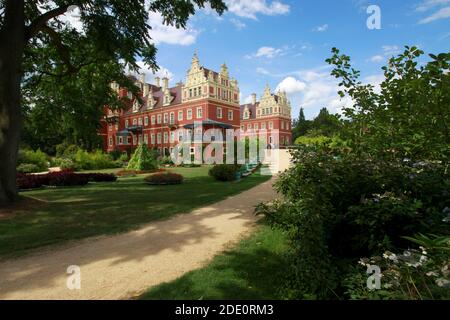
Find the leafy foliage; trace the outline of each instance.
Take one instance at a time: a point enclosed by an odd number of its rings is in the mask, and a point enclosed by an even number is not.
[[[225,164],[218,164],[220,165],[216,165],[209,170],[209,175],[213,177],[217,180],[226,182],[227,181],[232,181],[236,180],[236,175],[239,171],[239,166],[235,165]]]
[[[162,173],[156,173],[148,176],[144,178],[144,181],[149,184],[154,185],[164,185],[181,184],[183,181],[183,176],[180,174],[168,172],[164,172]]]
[[[18,161],[19,167],[21,164],[23,169],[24,167],[23,165],[30,165],[28,164],[34,165],[35,170],[37,170],[33,172],[40,172],[47,171],[48,167],[48,164],[47,155],[39,149],[35,151],[26,149],[24,150],[20,150],[19,153],[18,157]],[[28,169],[32,167],[28,166]]]
[[[135,151],[130,160],[127,167],[127,170],[150,171],[156,171],[158,168],[157,157],[157,153],[153,150],[148,149],[147,144],[140,144]]]
[[[448,71],[450,67],[450,53],[444,53],[437,55],[430,54],[431,61],[423,65],[419,65],[418,59],[425,53],[418,48],[406,46],[404,52],[396,57],[390,58],[388,66],[383,67],[385,80],[380,84],[381,92],[377,93],[373,85],[361,83],[360,72],[351,67],[350,57],[340,53],[339,49],[333,48],[333,56],[326,61],[335,67],[331,74],[341,80],[341,97],[350,96],[354,102],[354,106],[343,109],[345,116],[349,119],[346,124],[345,136],[350,140],[355,151],[366,152],[388,158],[399,158],[406,157],[418,160],[439,160],[448,161],[450,154],[450,75]]]

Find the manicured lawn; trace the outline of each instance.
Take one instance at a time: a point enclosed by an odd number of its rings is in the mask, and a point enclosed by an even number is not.
[[[144,223],[166,218],[179,213],[187,213],[195,208],[219,201],[231,195],[239,193],[269,179],[269,177],[255,174],[243,180],[229,183],[218,182],[208,176],[208,166],[199,168],[178,168],[170,170],[181,174],[185,177],[185,181],[182,185],[159,186],[146,185],[143,181],[144,175],[126,178],[120,178],[117,182],[107,183],[91,183],[87,186],[77,187],[48,188],[32,191],[22,192],[23,196],[37,199],[42,202],[30,209],[16,211],[12,217],[0,219],[0,256],[10,256],[23,254],[28,250],[50,244],[61,243],[68,240],[79,239],[87,237],[121,232],[135,228]]]
[[[256,233],[239,243],[237,247],[215,257],[211,263],[205,267],[188,273],[174,281],[156,286],[139,298],[144,299],[235,299],[239,300],[244,299],[281,299],[279,288],[287,263],[285,254],[287,249],[286,238],[282,232],[275,230],[271,230],[267,225],[261,225]]]

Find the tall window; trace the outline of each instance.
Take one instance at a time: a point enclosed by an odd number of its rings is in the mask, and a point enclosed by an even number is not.
[[[109,146],[113,146],[113,138],[111,137],[109,137]]]
[[[187,112],[187,120],[191,120],[192,118],[192,109],[188,109]]]
[[[155,144],[155,134],[151,134],[151,144]]]
[[[142,126],[143,122],[142,123],[142,118],[139,118],[138,121],[138,125]]]
[[[273,122],[269,122],[269,129],[273,129]]]
[[[170,143],[174,143],[175,139],[175,133],[176,132],[172,131],[170,133]]]
[[[168,115],[166,112],[164,115],[164,123],[168,123]]]
[[[148,134],[144,134],[144,143],[148,145]]]
[[[222,109],[221,107],[217,107],[216,111],[217,117],[217,118],[221,119],[222,117]]]
[[[168,133],[166,132],[164,132],[164,143],[167,143],[168,141]]]
[[[170,115],[170,124],[174,124],[175,122],[175,116],[174,112],[171,112]]]
[[[148,126],[149,121],[147,120],[149,120],[147,115],[144,119],[144,125],[147,126]]]
[[[203,116],[203,112],[201,111],[203,111],[202,107],[198,107],[197,110],[197,118],[202,118]]]
[[[156,121],[156,117],[154,116],[155,115],[151,116],[151,124],[154,125]]]
[[[157,116],[157,123],[160,124],[161,124],[162,120],[162,116],[163,115],[159,114]]]
[[[136,126],[137,124],[137,119],[133,119],[133,126]]]
[[[183,111],[181,110],[179,111],[178,112],[178,121],[182,121],[183,119]]]
[[[228,112],[228,120],[233,120],[233,112],[234,111],[230,110]]]
[[[161,133],[158,133],[157,136],[157,144],[161,144]]]

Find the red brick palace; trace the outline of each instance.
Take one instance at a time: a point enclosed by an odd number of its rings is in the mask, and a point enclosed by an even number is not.
[[[223,64],[219,73],[200,66],[198,56],[195,54],[186,77],[186,83],[178,83],[175,87],[170,87],[168,78],[155,78],[155,84],[145,83],[145,75],[141,75],[139,79],[134,78],[136,84],[140,89],[142,104],[129,92],[115,83],[110,84],[120,97],[128,97],[130,101],[130,108],[126,110],[113,111],[106,107],[101,129],[99,133],[103,138],[104,150],[108,152],[116,150],[131,152],[139,143],[146,143],[149,147],[158,149],[161,154],[170,154],[174,146],[182,139],[183,130],[191,130],[201,121],[203,130],[211,128],[228,129],[241,129],[244,134],[251,130],[256,131],[266,129],[269,143],[273,142],[270,133],[278,129],[279,137],[274,144],[285,145],[291,144],[291,107],[284,91],[273,95],[267,85],[260,101],[256,101],[256,94],[253,94],[251,103],[240,106],[240,94],[237,80],[229,77],[227,66]]]

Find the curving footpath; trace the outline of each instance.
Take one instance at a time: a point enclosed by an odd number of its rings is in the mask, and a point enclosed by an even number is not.
[[[50,247],[33,253],[22,258],[0,261],[0,299],[127,299],[137,296],[152,286],[175,279],[187,272],[201,267],[210,261],[213,257],[250,232],[257,219],[253,214],[254,208],[260,202],[273,199],[276,195],[272,188],[273,179],[249,190],[208,206],[197,209],[188,214],[178,215],[170,219],[152,223],[144,226],[137,230],[117,235],[92,238],[62,246]],[[80,289],[68,289],[67,282],[75,278],[66,272],[70,265],[80,266]]]

